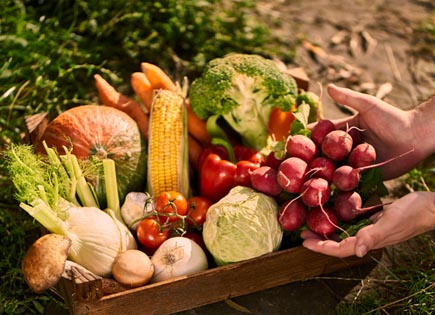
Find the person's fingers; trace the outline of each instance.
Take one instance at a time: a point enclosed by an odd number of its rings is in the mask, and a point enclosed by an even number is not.
[[[359,127],[359,115],[357,114],[351,116],[333,120],[334,124],[337,129],[341,129],[345,130],[348,128],[346,127],[355,126]]]
[[[346,88],[339,87],[333,84],[329,84],[327,88],[328,93],[332,99],[333,99],[338,103],[348,106],[354,109],[360,113],[363,113],[368,110],[372,108],[378,102],[383,102],[374,96],[357,92],[350,89]]]
[[[331,240],[323,240],[316,238],[308,238],[303,241],[302,245],[306,248],[313,251],[327,255],[332,256],[343,258],[343,257],[347,257],[355,255],[355,251],[356,237],[349,237],[339,242]]]
[[[304,230],[300,233],[300,237],[303,239],[306,239],[311,238],[315,239],[315,238],[320,240],[321,239],[322,239],[319,235],[309,230]]]
[[[365,227],[360,230],[356,235],[355,252],[356,256],[361,257],[365,256],[369,250],[380,248],[385,245],[380,241],[385,237],[379,233],[377,225],[372,224]]]

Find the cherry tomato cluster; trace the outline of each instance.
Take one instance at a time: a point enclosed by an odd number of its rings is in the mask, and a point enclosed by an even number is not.
[[[201,196],[194,196],[187,198],[177,191],[168,191],[162,193],[153,199],[153,211],[139,223],[136,232],[137,238],[142,248],[147,254],[151,254],[167,239],[172,236],[181,235],[191,238],[199,243],[202,243],[201,236],[198,232],[202,229],[202,226],[205,221],[207,211],[212,203],[209,199]]]

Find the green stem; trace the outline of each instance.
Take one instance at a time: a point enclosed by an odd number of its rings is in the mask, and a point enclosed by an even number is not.
[[[24,203],[20,203],[20,207],[24,210],[36,220],[49,231],[53,233],[68,236],[68,234],[65,222],[59,218],[47,204],[41,199],[38,199],[32,202],[32,206],[28,205]]]
[[[212,115],[207,119],[206,124],[207,133],[209,134],[210,138],[220,138],[228,140],[228,137],[226,133],[223,128],[219,125],[217,121],[220,117],[219,115]]]
[[[233,148],[231,144],[228,140],[220,138],[212,138],[211,143],[216,146],[218,146],[219,145],[224,147],[227,152],[228,156],[228,160],[233,163],[235,163],[237,162]]]
[[[211,138],[211,143],[216,146],[218,145],[223,146],[226,150],[228,154],[228,160],[233,163],[236,163],[236,159],[235,156],[234,151],[226,133],[223,128],[219,125],[217,121],[220,116],[218,115],[212,115],[207,119],[206,124],[206,128],[208,133]]]
[[[76,179],[69,176],[67,171],[62,163],[60,158],[56,151],[52,148],[48,147],[45,141],[43,143],[45,149],[51,165],[55,165],[60,175],[63,183],[68,179],[68,187],[65,187],[67,190],[65,197],[76,205],[78,206],[80,205],[76,197],[76,185],[77,187]]]
[[[104,173],[105,189],[106,193],[106,197],[108,208],[113,211],[116,218],[122,222],[123,222],[120,209],[120,204],[118,192],[117,178],[116,173],[116,168],[114,160],[110,159],[103,159],[102,161]]]
[[[72,180],[76,180],[77,189],[77,193],[81,202],[82,206],[89,207],[99,207],[94,195],[89,187],[80,167],[77,157],[74,154],[68,153],[62,157],[63,161],[66,168]]]

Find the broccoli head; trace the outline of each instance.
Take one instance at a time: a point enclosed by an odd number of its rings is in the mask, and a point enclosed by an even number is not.
[[[240,135],[245,145],[259,150],[266,146],[269,134],[268,129],[269,116],[274,106],[284,111],[289,111],[295,103],[297,95],[297,86],[295,80],[289,75],[282,71],[274,61],[258,55],[248,54],[231,54],[224,57],[211,60],[206,66],[201,76],[193,81],[189,90],[190,105],[194,113],[202,119],[206,120],[215,115],[223,118],[228,124],[233,129]]]

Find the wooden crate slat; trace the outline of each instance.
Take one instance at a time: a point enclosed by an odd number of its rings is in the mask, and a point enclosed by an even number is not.
[[[71,314],[137,314],[138,307],[149,314],[169,314],[209,304],[230,298],[251,293],[281,285],[310,278],[374,261],[369,255],[364,258],[351,257],[343,259],[327,256],[310,251],[302,247],[296,247],[242,262],[210,269],[197,274],[145,286],[105,296],[100,299],[73,302]],[[377,258],[382,254],[379,249],[371,254]]]

